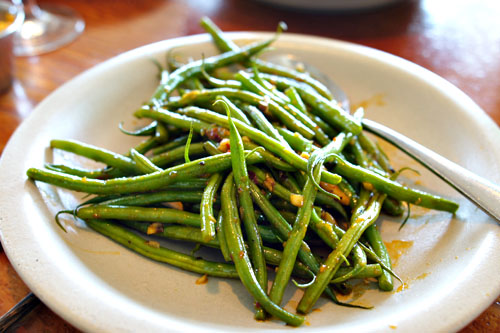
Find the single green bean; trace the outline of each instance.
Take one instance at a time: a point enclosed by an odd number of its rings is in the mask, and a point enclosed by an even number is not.
[[[215,239],[216,233],[216,220],[213,213],[213,204],[217,190],[222,182],[223,176],[219,173],[215,173],[208,179],[208,184],[204,191],[202,200],[201,201],[201,209],[200,213],[201,221],[201,229],[203,240],[207,242],[211,240]]]
[[[199,133],[203,130],[210,128],[210,124],[205,122],[169,111],[165,109],[154,109],[143,107],[135,112],[134,115],[139,118],[144,118],[142,117],[150,118],[169,124],[170,124],[182,129],[189,130],[192,124],[194,131]]]
[[[120,178],[107,180],[89,179],[65,174],[49,170],[45,170],[34,168],[27,169],[27,176],[31,179],[44,182],[61,187],[81,192],[85,192],[95,194],[118,194],[142,192],[147,192],[161,189],[178,182],[225,170],[231,167],[231,153],[225,153],[219,155],[207,157],[150,174],[125,178]],[[248,156],[247,163],[251,164],[262,162],[263,158],[256,152]]]
[[[175,190],[167,190],[163,191],[122,196],[121,196],[110,199],[101,201],[101,204],[115,206],[144,206],[166,202],[176,202],[178,201],[188,203],[199,203],[201,200],[204,192],[200,190],[185,190],[181,191]]]
[[[150,242],[130,231],[110,222],[93,219],[90,219],[85,222],[90,228],[102,234],[128,248],[144,256],[157,261],[166,263],[192,272],[219,277],[234,278],[238,276],[234,266],[229,264],[212,262],[197,258],[168,249],[164,247],[156,247]]]
[[[50,145],[51,148],[59,149],[77,154],[117,168],[129,174],[136,174],[141,173],[135,162],[131,159],[127,157],[102,148],[80,142],[73,140],[51,140]]]
[[[137,167],[141,172],[142,173],[146,174],[155,172],[163,170],[157,166],[149,159],[132,148],[130,151],[130,154]]]
[[[108,167],[100,169],[92,170],[75,167],[71,166],[50,164],[46,164],[45,167],[49,170],[81,177],[90,178],[102,179],[106,179],[122,177],[124,173],[117,169]]]
[[[361,182],[366,182],[372,184],[374,188],[393,197],[396,197],[401,200],[420,206],[433,209],[446,211],[454,214],[458,208],[458,204],[453,201],[431,194],[416,189],[412,189],[382,176],[377,173],[353,164],[341,158],[338,155],[333,157],[335,165],[333,170],[349,179]]]
[[[221,101],[227,112],[230,132],[230,137],[231,157],[234,182],[237,189],[238,197],[240,205],[240,211],[248,240],[250,259],[253,265],[257,280],[263,290],[267,292],[267,272],[265,260],[262,249],[262,238],[258,231],[254,208],[249,188],[249,180],[243,144],[241,137],[233,121],[229,107]],[[258,309],[257,312],[257,318],[264,319],[264,313]]]
[[[317,188],[312,179],[308,179],[305,185],[302,195],[304,199],[301,207],[299,208],[295,222],[284,247],[282,260],[279,265],[275,279],[270,292],[270,299],[277,304],[281,303],[284,292],[290,278],[298,252],[301,246],[306,233],[313,209],[313,205],[317,192]],[[315,168],[313,178],[314,176],[318,182],[320,176],[321,168],[321,164]]]
[[[133,136],[149,136],[154,135],[156,131],[157,123],[158,122],[154,121],[149,124],[135,131],[128,131],[123,128],[123,122],[119,122],[119,129],[122,133]]]
[[[99,219],[133,220],[138,221],[181,224],[200,228],[200,215],[184,211],[168,208],[154,208],[134,206],[110,206],[101,204],[101,205],[82,207],[76,211],[76,216],[85,220],[94,218]]]

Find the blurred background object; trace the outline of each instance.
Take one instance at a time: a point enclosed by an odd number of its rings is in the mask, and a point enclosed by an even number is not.
[[[18,56],[25,56],[36,55],[52,51],[72,41],[83,32],[85,25],[84,21],[79,14],[70,8],[62,5],[46,4],[39,6],[36,0],[14,0],[23,10],[25,14],[25,20],[18,32],[15,39],[14,53]]]
[[[24,17],[24,13],[10,3],[5,1],[0,1],[0,93],[4,92],[11,86],[13,67],[13,40],[16,32],[22,24]]]
[[[281,7],[300,10],[321,11],[325,10],[330,11],[355,11],[372,9],[391,4],[403,0],[257,0],[257,1]]]

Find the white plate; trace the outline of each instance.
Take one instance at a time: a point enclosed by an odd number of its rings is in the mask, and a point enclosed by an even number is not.
[[[166,50],[176,46],[184,54],[198,57],[216,52],[206,34],[156,43],[123,54],[91,69],[60,88],[39,105],[32,115],[16,131],[5,150],[0,164],[1,202],[1,239],[9,258],[23,280],[44,303],[76,327],[88,331],[225,331],[290,330],[279,321],[257,322],[253,319],[251,298],[239,282],[210,278],[207,285],[196,285],[197,275],[145,259],[68,219],[63,220],[69,230],[66,235],[54,223],[54,213],[60,208],[73,206],[79,195],[28,181],[25,172],[29,167],[41,167],[45,162],[72,158],[67,154],[52,153],[47,147],[52,138],[76,139],[108,148],[118,152],[125,152],[134,141],[117,131],[119,120],[132,121],[132,111],[150,97],[155,87],[156,68],[150,58],[163,60]],[[422,171],[421,178],[408,173],[407,183],[418,179],[417,186],[459,201],[461,206],[455,218],[446,213],[415,209],[407,226],[398,232],[400,220],[382,217],[382,234],[386,241],[400,240],[412,245],[402,254],[396,269],[409,286],[402,292],[384,293],[368,289],[357,302],[375,307],[371,311],[340,307],[323,300],[319,302],[320,311],[311,312],[301,331],[454,331],[470,322],[500,294],[500,230],[496,223],[439,180],[388,146],[396,166],[412,165]],[[354,104],[364,100],[379,101],[367,108],[367,116],[396,129],[456,162],[495,182],[500,183],[500,151],[492,150],[500,141],[500,131],[478,106],[451,84],[426,70],[394,56],[361,46],[316,37],[285,34],[276,42],[277,52],[291,53],[322,70],[344,88]],[[233,33],[231,37],[242,41],[271,37],[264,33]],[[293,309],[301,294],[286,294],[287,309]]]

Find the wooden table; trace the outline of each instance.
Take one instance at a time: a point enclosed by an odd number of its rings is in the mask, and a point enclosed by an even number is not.
[[[123,52],[152,42],[175,37],[201,33],[198,21],[202,15],[210,16],[223,30],[232,31],[238,30],[273,31],[278,21],[283,20],[288,23],[290,32],[309,34],[340,39],[365,45],[391,53],[416,63],[442,76],[460,88],[479,104],[496,123],[500,125],[500,19],[500,3],[496,0],[433,0],[409,1],[371,11],[354,13],[308,13],[275,8],[257,2],[244,0],[188,0],[184,1],[150,0],[144,1],[134,0],[118,1],[82,0],[76,1],[51,0],[50,3],[60,2],[72,7],[84,16],[86,24],[85,32],[75,42],[54,52],[36,57],[18,58],[15,63],[16,77],[11,90],[0,97],[0,153],[17,126],[31,113],[34,107],[55,89],[78,74],[99,63]],[[3,252],[0,256],[0,313],[4,313],[30,291],[20,279]],[[73,327],[61,319],[42,304],[18,326],[18,331],[76,331]],[[500,297],[496,301],[462,332],[500,331]]]

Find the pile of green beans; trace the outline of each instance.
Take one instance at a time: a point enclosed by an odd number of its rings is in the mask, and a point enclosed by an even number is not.
[[[371,278],[383,292],[392,290],[397,276],[392,269],[390,259],[375,222],[381,213],[403,215],[406,203],[454,213],[459,206],[453,201],[397,183],[397,175],[382,149],[362,132],[361,121],[364,112],[360,109],[351,114],[340,107],[326,87],[307,73],[273,64],[256,57],[278,37],[240,47],[230,40],[207,18],[203,18],[201,24],[213,38],[221,54],[184,64],[175,63],[175,68],[161,68],[161,81],[150,100],[133,113],[136,117],[150,119],[150,124],[133,131],[121,130],[125,135],[142,136],[145,140],[121,154],[73,140],[51,140],[51,148],[67,151],[104,164],[102,169],[89,170],[67,165],[48,164],[44,169],[31,168],[26,172],[30,179],[93,195],[77,207],[62,211],[56,217],[57,223],[64,229],[60,214],[71,214],[85,221],[91,229],[146,257],[194,272],[211,276],[239,279],[255,301],[255,318],[261,320],[274,316],[293,326],[299,326],[322,294],[342,306],[357,306],[337,301],[336,293],[347,288],[350,280]],[[168,249],[169,239],[214,248],[221,253],[221,260],[216,262]],[[281,307],[285,290],[292,287],[291,280],[304,291],[295,315]],[[275,266],[275,274],[267,274],[271,266]]]

